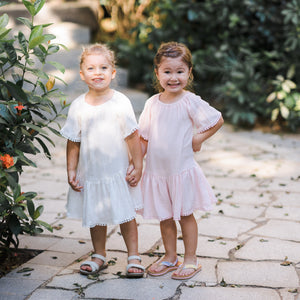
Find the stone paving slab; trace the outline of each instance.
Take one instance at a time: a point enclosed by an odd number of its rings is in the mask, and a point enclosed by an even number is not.
[[[244,261],[236,262],[220,262],[218,265],[218,280],[220,283],[223,279],[227,284],[240,285],[252,286],[269,287],[278,288],[287,287],[291,287],[295,288],[299,287],[299,279],[296,271],[293,266],[283,266],[276,262],[242,262]]]
[[[266,258],[269,260],[275,260],[282,261],[287,260],[296,263],[300,261],[300,243],[271,238],[265,237],[254,237],[247,241],[247,242],[244,246],[235,252],[234,256],[239,259],[250,260],[265,260]]]

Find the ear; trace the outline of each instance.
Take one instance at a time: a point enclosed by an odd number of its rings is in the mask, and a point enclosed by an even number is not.
[[[159,79],[158,69],[156,68],[154,70],[155,72],[155,76],[156,74],[157,79]]]
[[[116,72],[117,74],[116,69],[113,69],[112,72],[112,78],[113,80],[116,76]]]
[[[84,75],[82,71],[80,69],[80,76],[82,81],[84,81],[85,77],[84,79]]]

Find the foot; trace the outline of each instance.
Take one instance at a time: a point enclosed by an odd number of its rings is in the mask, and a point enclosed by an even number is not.
[[[198,273],[201,269],[201,265],[198,263],[197,259],[185,259],[183,264],[172,274],[172,278],[175,279],[188,279],[192,277]]]
[[[141,264],[141,258],[137,255],[133,255],[128,257],[128,264],[126,268],[126,276],[129,277],[134,277],[136,278],[143,277],[145,269]]]
[[[99,269],[99,270],[103,269],[105,264],[105,260],[102,259],[97,257],[98,256],[97,254],[93,254],[91,260],[91,261],[96,263],[98,265]],[[90,264],[89,266],[88,261],[85,265],[85,262],[81,264],[80,269],[81,270],[84,272],[93,272],[93,270],[91,266]],[[103,255],[102,257],[104,258]]]
[[[163,275],[171,271],[176,270],[179,265],[178,262],[177,256],[173,257],[164,256],[154,263],[149,267],[148,272],[150,275],[154,275],[158,276]]]
[[[143,273],[143,270],[135,267],[132,267],[128,269],[128,273]],[[130,264],[139,264],[140,266],[140,261],[137,259],[132,259],[127,262]]]

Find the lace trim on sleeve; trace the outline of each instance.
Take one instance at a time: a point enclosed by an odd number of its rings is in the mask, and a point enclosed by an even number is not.
[[[61,136],[73,142],[81,142],[81,138],[76,138],[69,136],[63,132],[61,130],[60,132]]]
[[[135,132],[139,129],[137,125],[136,127],[132,128],[125,136],[125,139]]]
[[[217,124],[221,117],[222,116],[220,112],[219,113],[218,118],[213,122],[204,128],[200,131],[197,131],[197,133],[202,133],[208,130],[213,127]]]

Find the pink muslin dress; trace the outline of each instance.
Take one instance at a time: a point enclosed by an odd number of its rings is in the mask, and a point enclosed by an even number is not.
[[[216,201],[214,193],[210,185],[206,179],[201,169],[195,160],[192,145],[192,140],[195,129],[197,133],[203,132],[216,125],[222,114],[212,107],[198,96],[191,92],[185,91],[182,97],[177,101],[173,103],[167,104],[160,101],[160,94],[157,94],[148,99],[139,120],[140,133],[143,139],[148,140],[148,145],[146,157],[146,164],[142,179],[142,190],[144,201],[143,217],[147,219],[157,219],[161,221],[172,218],[175,220],[180,220],[182,216],[186,216],[191,214],[196,210],[210,210]]]
[[[77,178],[84,189],[80,192],[69,189],[67,205],[67,216],[73,218],[82,218],[83,227],[87,227],[91,228],[97,225],[104,226],[125,223],[135,218],[138,210],[142,208],[142,198],[140,186],[134,187],[130,187],[125,179],[127,170],[129,163],[127,147],[125,140],[131,134],[138,129],[138,126],[130,100],[123,94],[115,90],[112,98],[103,104],[96,106],[92,106],[85,101],[86,94],[83,94],[73,101],[70,107],[67,120],[60,132],[63,137],[75,142],[80,142],[80,152],[77,170]]]

